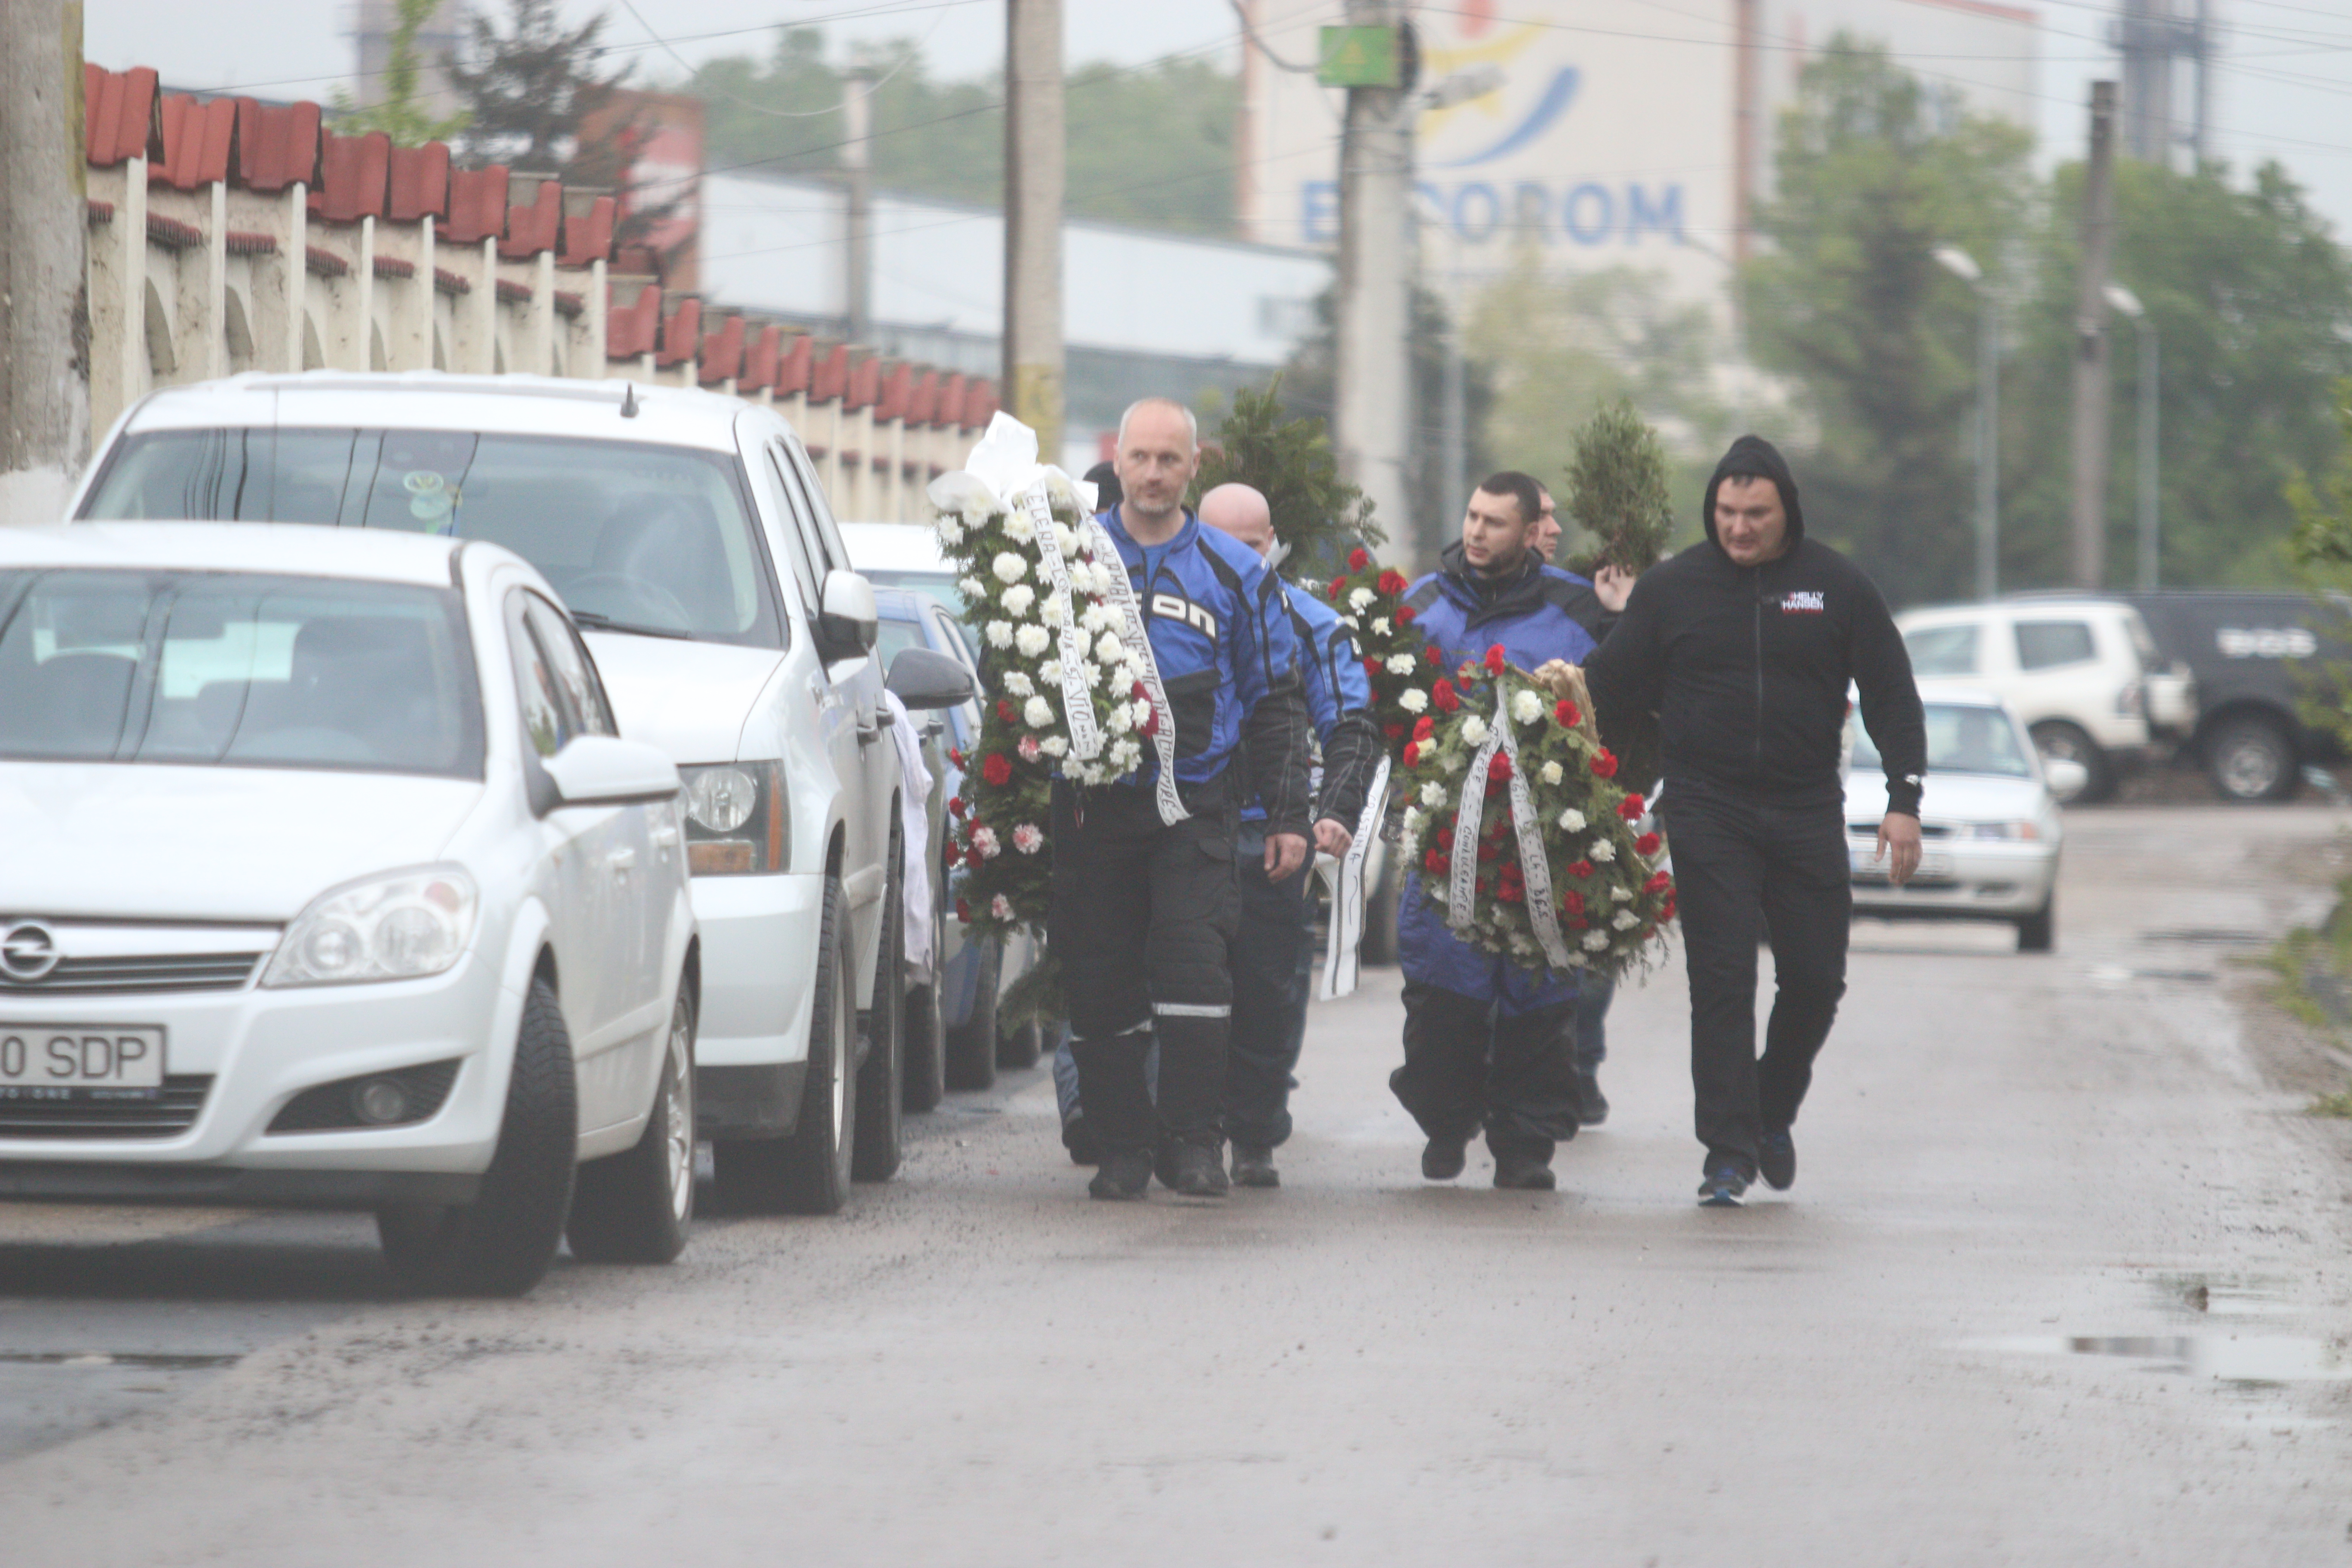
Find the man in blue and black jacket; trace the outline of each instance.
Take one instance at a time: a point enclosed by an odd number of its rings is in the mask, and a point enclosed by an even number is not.
[[[1568,1026],[1578,991],[1575,979],[1531,970],[1458,939],[1423,891],[1417,867],[1406,877],[1399,913],[1399,947],[1405,984],[1404,1064],[1391,1075],[1391,1088],[1427,1136],[1422,1171],[1431,1180],[1451,1180],[1465,1167],[1467,1142],[1485,1128],[1497,1188],[1549,1189],[1556,1185],[1550,1162],[1557,1142],[1573,1138],[1579,1126],[1580,1095]],[[1517,667],[1531,671],[1552,658],[1580,664],[1595,644],[1581,621],[1595,617],[1597,600],[1591,583],[1544,564],[1530,546],[1541,510],[1539,486],[1527,474],[1508,470],[1485,479],[1467,505],[1460,541],[1442,552],[1440,570],[1407,589],[1417,628],[1443,652],[1447,668],[1481,659],[1497,644]],[[1430,801],[1423,809],[1444,812],[1451,805]]]
[[[1156,397],[1132,405],[1121,421],[1116,461],[1124,500],[1102,516],[1144,613],[1151,651],[1173,718],[1173,775],[1186,816],[1168,824],[1159,804],[1156,746],[1131,779],[1090,788],[1055,782],[1049,941],[1065,977],[1080,1093],[1103,1160],[1088,1191],[1097,1198],[1135,1200],[1146,1195],[1156,1146],[1169,1147],[1171,1184],[1185,1195],[1217,1196],[1228,1189],[1219,1121],[1233,996],[1230,949],[1240,922],[1234,847],[1240,803],[1254,794],[1267,809],[1263,868],[1276,880],[1294,874],[1307,858],[1309,733],[1293,629],[1276,578],[1251,551],[1201,523],[1181,504],[1199,463],[1196,423],[1183,405]],[[1159,1047],[1156,1122],[1145,1058],[1155,1038]]]
[[[1276,1187],[1280,1181],[1272,1155],[1293,1130],[1287,1102],[1303,1043],[1312,964],[1313,900],[1307,895],[1312,872],[1307,865],[1279,879],[1267,872],[1262,852],[1268,813],[1254,797],[1243,806],[1237,846],[1242,911],[1234,960],[1234,1008],[1225,1080],[1223,1129],[1232,1143],[1233,1180],[1247,1187]],[[1371,692],[1359,648],[1329,603],[1286,580],[1282,595],[1298,644],[1304,696],[1323,761],[1315,812],[1315,847],[1336,857],[1347,854],[1384,744],[1370,715]],[[1277,542],[1268,500],[1251,485],[1221,484],[1202,498],[1199,518],[1265,558]]]

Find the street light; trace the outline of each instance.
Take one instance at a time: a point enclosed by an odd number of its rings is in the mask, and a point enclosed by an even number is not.
[[[2137,336],[2138,403],[2136,466],[2137,470],[2138,582],[2143,592],[2158,586],[2159,529],[2158,342],[2153,321],[2136,295],[2124,286],[2109,283],[2104,291],[2109,306],[2133,321]]]
[[[1981,300],[1975,442],[1977,476],[1977,588],[1979,599],[1990,601],[1998,591],[1999,500],[1999,448],[1998,422],[2000,315],[1998,296],[1973,258],[1956,246],[1943,245],[1932,251],[1935,261],[1970,286]]]

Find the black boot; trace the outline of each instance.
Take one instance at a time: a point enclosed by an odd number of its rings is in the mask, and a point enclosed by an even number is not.
[[[1211,1143],[1185,1141],[1175,1144],[1172,1173],[1175,1179],[1169,1184],[1178,1194],[1195,1197],[1223,1197],[1230,1189],[1221,1149]]]
[[[1082,1166],[1097,1166],[1103,1158],[1099,1142],[1081,1109],[1062,1125],[1062,1139],[1073,1163]]]
[[[1496,1189],[1549,1191],[1555,1188],[1558,1181],[1549,1164],[1554,1147],[1550,1142],[1529,1139],[1499,1140],[1490,1133],[1487,1142],[1495,1161],[1493,1184]]]
[[[1433,1136],[1427,1141],[1422,1158],[1422,1172],[1425,1179],[1433,1181],[1449,1181],[1460,1176],[1465,1165],[1468,1136],[1459,1137]]]
[[[1280,1175],[1274,1163],[1274,1151],[1268,1146],[1237,1142],[1233,1146],[1232,1165],[1232,1180],[1235,1185],[1256,1188],[1275,1188],[1280,1186]]]
[[[1576,1070],[1580,1124],[1586,1127],[1598,1126],[1605,1122],[1609,1110],[1609,1104],[1600,1087],[1594,1071],[1580,1068]]]
[[[1090,1198],[1110,1201],[1141,1201],[1147,1194],[1151,1174],[1151,1163],[1149,1155],[1141,1151],[1106,1152],[1088,1188]]]

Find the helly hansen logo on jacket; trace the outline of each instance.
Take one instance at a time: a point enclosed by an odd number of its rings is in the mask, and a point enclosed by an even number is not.
[[[1787,593],[1780,606],[1783,614],[1809,614],[1817,615],[1825,613],[1824,592],[1818,590],[1799,590]]]

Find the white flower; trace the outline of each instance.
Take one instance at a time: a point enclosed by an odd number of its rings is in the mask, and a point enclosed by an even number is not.
[[[1613,901],[1621,904],[1633,901],[1636,895],[1622,885],[1611,888],[1611,897]]]
[[[1510,703],[1511,717],[1521,725],[1538,722],[1546,714],[1543,701],[1533,689],[1523,688],[1513,695]]]
[[[984,584],[976,576],[966,576],[959,580],[959,588],[965,599],[976,601],[982,598],[985,593]]]
[[[1002,582],[1010,584],[1019,581],[1027,574],[1027,563],[1022,556],[1010,552],[999,552],[992,563],[992,570]]]
[[[1589,931],[1582,936],[1581,944],[1585,950],[1596,952],[1606,949],[1610,943],[1610,939],[1606,932],[1601,931]]]
[[[1483,744],[1488,733],[1486,723],[1478,716],[1473,713],[1464,720],[1461,731],[1465,742],[1474,747]]]
[[[1091,567],[1095,592],[1101,595],[1108,595],[1112,590],[1116,580],[1111,567],[1107,562],[1096,561]]]
[[[1066,753],[1068,747],[1066,739],[1058,735],[1051,735],[1044,738],[1040,742],[1041,750],[1047,755],[1059,758]]]
[[[1000,512],[992,499],[982,496],[974,496],[968,499],[959,510],[963,527],[969,531],[975,531],[983,528]]]
[[[1571,967],[1581,968],[1589,966],[1589,961],[1584,953],[1580,951],[1571,951],[1569,955],[1569,962]]]
[[[1013,629],[1010,622],[999,619],[989,622],[985,629],[985,634],[991,645],[1001,649],[1011,646],[1013,639]]]
[[[1416,657],[1411,654],[1402,653],[1391,657],[1386,662],[1386,668],[1390,673],[1400,676],[1410,675],[1417,666]]]
[[[1562,783],[1564,773],[1561,765],[1556,761],[1546,761],[1539,769],[1539,777],[1543,784],[1556,786]]]
[[[1434,807],[1444,805],[1449,795],[1443,785],[1433,780],[1424,783],[1420,793],[1420,798],[1423,804]]]
[[[994,830],[984,824],[972,828],[970,837],[971,846],[979,850],[983,858],[993,858],[1001,853],[1001,846]]]
[[[1035,855],[1042,847],[1045,839],[1040,829],[1032,824],[1023,824],[1016,826],[1013,836],[1013,845],[1016,850],[1024,855]]]
[[[1027,699],[1023,710],[1023,718],[1030,727],[1039,729],[1046,728],[1054,722],[1055,713],[1052,706],[1044,696],[1033,696]]]
[[[1374,601],[1375,595],[1370,588],[1359,587],[1351,592],[1349,597],[1349,603],[1351,609],[1360,614],[1369,608]]]
[[[1417,806],[1408,806],[1402,815],[1402,833],[1404,839],[1410,841],[1417,838],[1422,820],[1422,814]]]
[[[958,514],[951,512],[941,512],[936,520],[935,528],[942,545],[952,546],[961,542],[964,530],[964,525]]]
[[[1106,607],[1098,603],[1090,603],[1079,616],[1079,626],[1089,633],[1101,632],[1111,623],[1112,616]]]
[[[1598,864],[1609,864],[1616,859],[1616,850],[1613,842],[1606,837],[1599,837],[1591,845],[1588,853],[1591,858]]]
[[[1417,688],[1403,690],[1397,699],[1399,705],[1409,712],[1418,714],[1426,709],[1429,700],[1426,692]]]
[[[1050,685],[1057,687],[1061,684],[1064,673],[1063,668],[1058,659],[1048,659],[1040,668],[1039,674],[1041,679]]]
[[[1116,766],[1123,773],[1133,771],[1139,763],[1142,754],[1139,743],[1132,740],[1122,740],[1113,743],[1111,753]]]
[[[1056,522],[1054,529],[1054,534],[1058,550],[1066,560],[1075,559],[1078,551],[1078,535],[1067,526]]]
[[[1068,616],[1067,600],[1057,593],[1048,595],[1039,606],[1039,619],[1048,627],[1058,628],[1066,624]]]
[[[1118,673],[1121,681],[1130,689],[1137,684],[1142,683],[1146,673],[1143,666],[1134,660],[1130,652],[1119,667]]]
[[[1099,688],[1104,682],[1104,668],[1099,664],[1089,662],[1081,666],[1082,673],[1087,684],[1093,688]]]
[[[1105,631],[1095,646],[1094,651],[1097,658],[1106,665],[1117,666],[1124,663],[1125,647],[1120,638],[1114,632]]]
[[[999,921],[1011,921],[1014,917],[1014,910],[1006,895],[999,894],[993,898],[991,907],[992,915]]]
[[[1013,639],[1024,657],[1034,658],[1045,652],[1051,640],[1050,635],[1043,626],[1033,624],[1024,624],[1018,630]]]
[[[1004,527],[1005,534],[1016,543],[1030,543],[1035,537],[1034,527],[1024,510],[1014,510],[1008,515]]]
[[[1018,669],[1006,671],[1001,678],[1001,684],[1009,694],[1017,697],[1028,697],[1036,689],[1029,676]]]
[[[1360,623],[1357,616],[1350,615],[1343,615],[1339,618],[1341,624],[1347,626],[1351,630],[1360,629]]]
[[[1633,929],[1641,923],[1639,915],[1630,910],[1621,910],[1612,918],[1611,924],[1613,928],[1622,931]]]
[[[1123,702],[1113,705],[1106,720],[1108,729],[1114,734],[1123,734],[1133,729],[1134,720],[1132,710],[1129,704]]]
[[[1007,589],[1003,596],[1003,605],[1008,614],[1017,618],[1025,616],[1036,598],[1034,590],[1025,584],[1017,584]]]
[[[1384,617],[1378,617],[1372,621],[1370,630],[1376,636],[1388,636],[1391,629],[1390,621]]]
[[[1583,831],[1587,826],[1587,819],[1581,812],[1572,807],[1564,810],[1558,819],[1558,824],[1565,832],[1575,833]]]

